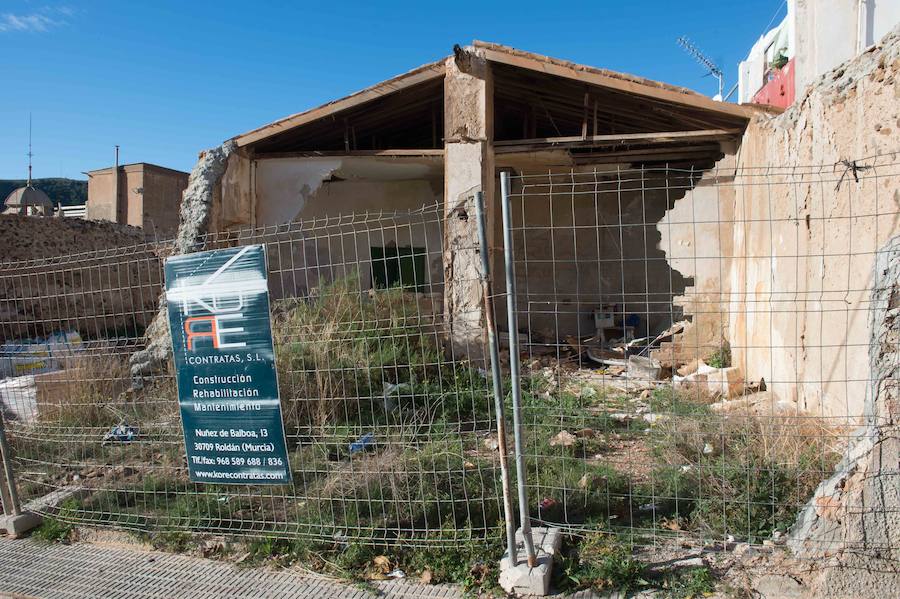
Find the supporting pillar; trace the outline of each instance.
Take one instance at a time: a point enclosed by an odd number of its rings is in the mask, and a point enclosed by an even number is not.
[[[492,231],[494,196],[493,109],[493,87],[489,63],[474,52],[456,47],[454,56],[447,59],[444,89],[445,175],[444,192],[445,218],[443,258],[445,272],[444,311],[454,355],[482,361],[484,348],[484,313],[480,283],[481,259],[477,250],[479,244],[474,203],[474,193],[480,191],[484,194],[488,231]]]

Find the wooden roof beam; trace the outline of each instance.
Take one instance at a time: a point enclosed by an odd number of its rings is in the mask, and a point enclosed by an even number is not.
[[[427,64],[401,75],[372,86],[354,94],[307,111],[295,114],[233,138],[237,145],[243,147],[253,143],[293,128],[366,103],[407,88],[436,79],[443,77],[445,73],[444,59],[436,62]]]
[[[678,142],[700,142],[719,141],[733,139],[741,135],[742,131],[738,129],[713,129],[709,130],[619,134],[605,135],[557,137],[494,141],[495,153],[506,153],[529,152],[550,147],[575,148],[609,147],[609,146],[646,145],[664,144]]]
[[[710,98],[683,88],[678,88],[635,77],[521,51],[495,44],[476,41],[473,46],[489,61],[553,75],[588,84],[596,85],[630,94],[653,98],[658,100],[703,110],[747,121],[754,113],[753,109],[739,105],[715,101]]]

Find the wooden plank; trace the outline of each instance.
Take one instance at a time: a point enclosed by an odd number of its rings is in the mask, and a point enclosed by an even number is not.
[[[754,113],[753,109],[739,105],[715,101],[705,96],[647,80],[644,84],[635,78],[603,70],[516,50],[495,44],[476,41],[474,45],[487,60],[557,76],[641,96],[651,97],[656,99],[746,120],[750,119]]]
[[[587,140],[588,134],[588,114],[590,94],[587,90],[584,95],[583,109],[582,122],[582,138]]]
[[[540,138],[517,140],[494,141],[495,153],[501,153],[532,151],[549,147],[596,147],[638,144],[661,144],[677,142],[689,142],[712,141],[731,139],[741,135],[741,131],[736,129],[714,129],[708,130],[619,134],[595,135],[584,138],[579,136]]]
[[[573,162],[578,165],[591,165],[640,162],[683,161],[707,159],[717,159],[721,154],[721,150],[700,147],[695,148],[678,148],[662,152],[645,150],[640,150],[617,152],[589,154],[576,154],[572,156]]]
[[[266,138],[276,135],[290,129],[365,103],[395,92],[444,76],[445,72],[444,60],[431,63],[399,76],[388,80],[341,99],[326,104],[310,110],[292,115],[251,131],[235,137],[234,140],[239,147],[243,147]]]
[[[328,151],[304,151],[282,152],[272,152],[255,154],[253,159],[294,158],[331,157],[443,157],[444,153],[444,149],[386,149],[382,150]]]

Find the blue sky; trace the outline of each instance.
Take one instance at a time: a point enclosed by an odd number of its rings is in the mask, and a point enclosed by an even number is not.
[[[145,161],[189,171],[199,151],[270,121],[347,94],[450,53],[453,45],[480,39],[605,68],[628,72],[714,94],[716,83],[674,41],[685,34],[726,70],[726,91],[736,80],[738,63],[777,13],[780,19],[785,10],[782,0],[676,2],[672,0],[561,2],[294,2],[175,0],[49,3],[44,1],[0,0],[0,72],[4,84],[0,99],[0,179],[25,176],[28,114],[34,114],[34,177],[84,177],[80,172],[111,165],[114,159],[114,144],[120,144],[123,162]]]

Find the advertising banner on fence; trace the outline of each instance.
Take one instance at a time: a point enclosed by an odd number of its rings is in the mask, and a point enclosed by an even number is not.
[[[183,425],[190,479],[195,482],[227,484],[285,484],[291,481],[276,374],[270,318],[265,249],[261,244],[170,257],[165,264],[166,293],[181,416]]]

